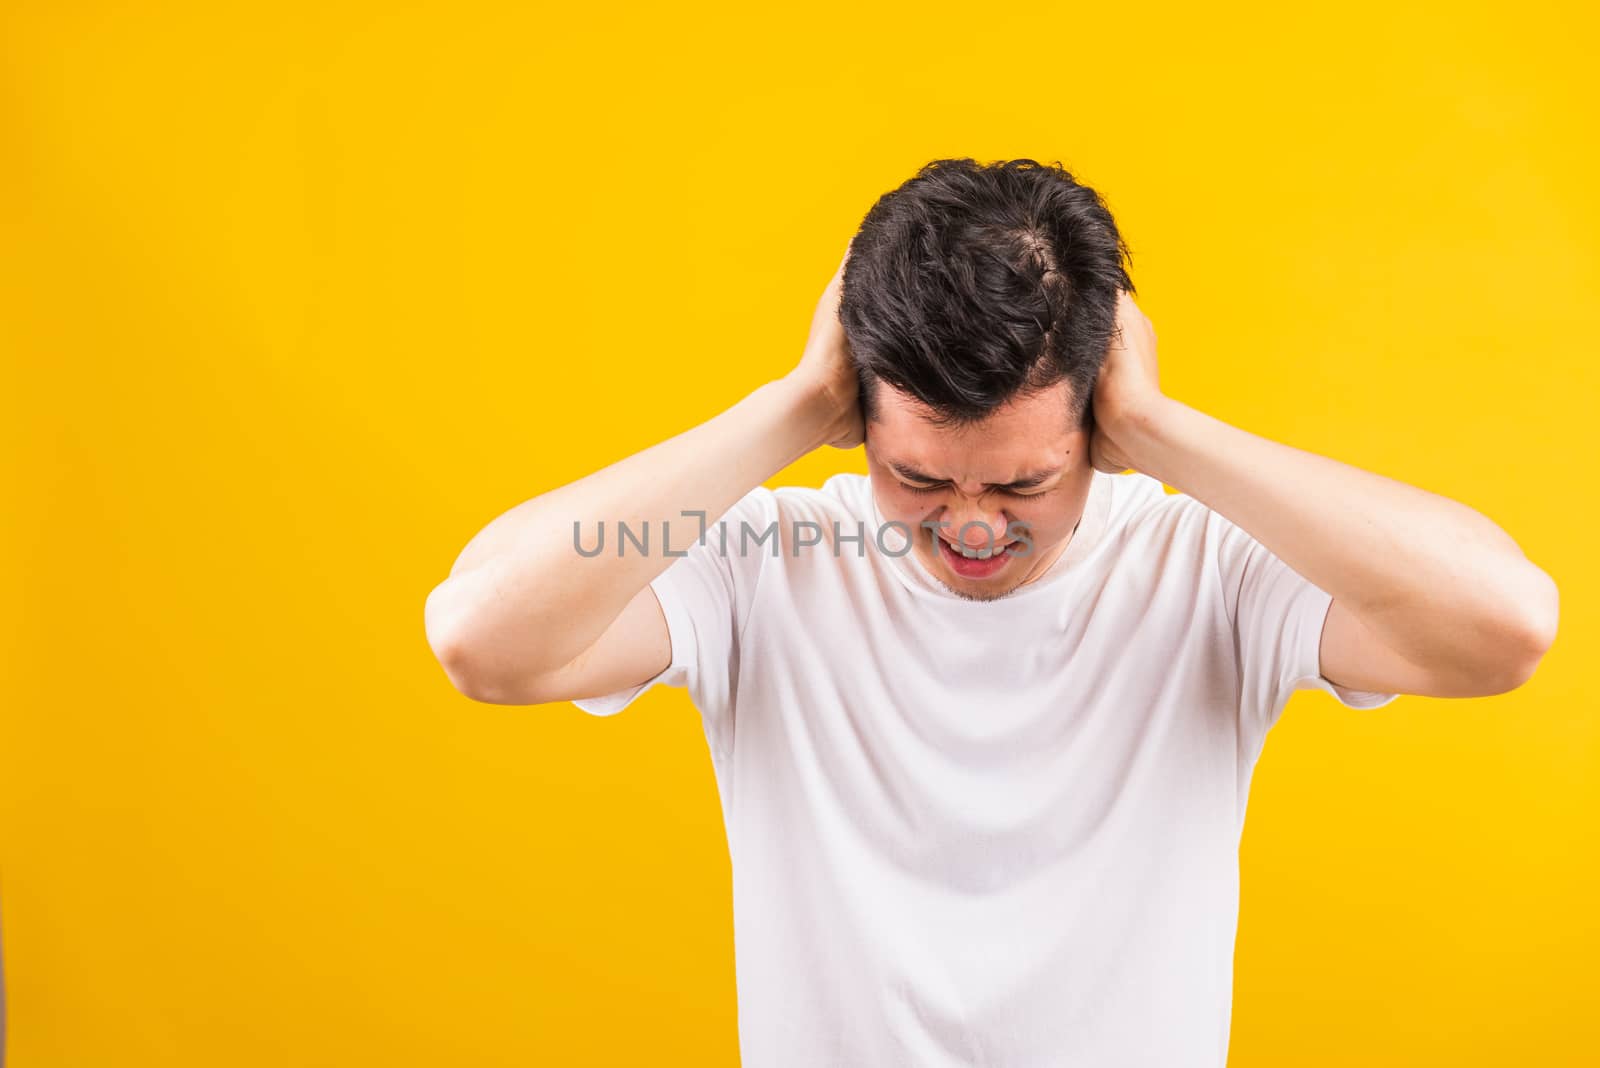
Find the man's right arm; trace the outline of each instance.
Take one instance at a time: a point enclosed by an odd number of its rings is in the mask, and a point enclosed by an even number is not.
[[[502,704],[531,704],[604,694],[649,679],[667,666],[670,656],[665,620],[648,584],[678,557],[665,554],[660,538],[670,522],[673,552],[682,554],[701,532],[697,511],[711,524],[754,487],[825,442],[835,421],[826,393],[809,388],[804,377],[792,375],[766,383],[714,418],[572,483],[527,500],[494,519],[467,543],[447,578],[429,593],[424,620],[430,646],[456,688],[473,699]],[[649,552],[618,552],[619,523],[636,533],[649,530]],[[607,550],[589,557],[577,552],[576,523],[586,550],[591,550],[603,526]]]
[[[670,549],[681,555],[701,532],[695,511],[711,524],[763,481],[824,443],[850,449],[864,440],[855,367],[837,314],[849,248],[817,303],[803,357],[792,372],[759,387],[713,419],[583,478],[526,501],[494,519],[467,544],[449,574],[426,598],[425,623],[429,644],[457,690],[479,701],[504,704],[535,704],[608,694],[651,679],[670,666],[671,648],[666,620],[649,584],[675,560],[659,547],[668,523],[677,523]],[[616,547],[619,523],[652,532],[649,552],[581,554],[573,531],[576,522],[590,547],[601,523]]]

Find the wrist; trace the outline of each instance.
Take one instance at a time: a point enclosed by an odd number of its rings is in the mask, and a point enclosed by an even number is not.
[[[822,447],[838,436],[840,424],[844,414],[840,400],[820,381],[814,377],[792,371],[768,384],[790,412],[790,416],[809,445],[808,452]]]
[[[1136,470],[1156,478],[1168,485],[1176,485],[1171,479],[1173,450],[1183,450],[1178,439],[1189,431],[1188,417],[1195,411],[1176,399],[1159,393],[1153,400],[1124,413],[1112,437],[1123,449]]]

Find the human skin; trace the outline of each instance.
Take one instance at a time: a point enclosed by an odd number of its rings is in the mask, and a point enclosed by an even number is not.
[[[1322,672],[1330,681],[1353,689],[1447,697],[1483,696],[1509,691],[1527,680],[1555,639],[1559,613],[1558,587],[1499,525],[1462,503],[1384,476],[1250,433],[1166,395],[1158,385],[1155,330],[1125,292],[1118,313],[1119,333],[1095,392],[1096,413],[1105,431],[1095,441],[1096,464],[1109,471],[1131,466],[1195,498],[1249,533],[1298,573],[1333,596],[1320,647]]]
[[[1557,614],[1556,586],[1498,526],[1459,502],[1237,429],[1163,394],[1158,382],[1154,329],[1126,292],[1120,298],[1116,332],[1093,393],[1094,434],[1062,427],[1066,385],[1013,402],[968,432],[938,431],[924,424],[910,398],[880,387],[880,416],[869,429],[861,419],[854,363],[837,313],[844,258],[817,303],[806,346],[797,367],[703,423],[583,478],[525,501],[492,521],[472,539],[426,602],[425,624],[430,645],[455,687],[471,698],[492,703],[531,704],[611,693],[660,674],[672,657],[664,617],[648,584],[676,558],[661,551],[582,557],[573,543],[573,523],[680,524],[671,546],[679,553],[693,540],[692,510],[716,517],[790,463],[824,444],[849,449],[865,442],[875,498],[887,519],[949,516],[955,525],[988,513],[992,528],[1004,531],[1007,511],[1033,527],[1032,550],[989,580],[958,580],[927,541],[918,544],[919,561],[959,594],[992,599],[1037,578],[1060,556],[1083,510],[1092,471],[1143,471],[1196,498],[1238,525],[1334,598],[1322,637],[1322,672],[1331,682],[1357,689],[1445,696],[1497,694],[1524,682],[1553,640]],[[982,484],[1007,482],[1042,460],[1062,466],[1046,497],[1002,502]],[[885,466],[894,460],[947,481],[940,494],[908,497]]]
[[[866,428],[866,454],[873,493],[885,522],[900,523],[913,532],[913,553],[918,563],[953,592],[973,600],[994,600],[1042,577],[1063,553],[1085,509],[1093,476],[1088,433],[1068,424],[1069,386],[1065,381],[1028,397],[1014,399],[977,424],[958,429],[940,429],[928,422],[921,404],[882,383],[878,383],[875,418]],[[938,546],[936,538],[975,550],[1012,546],[1013,555],[992,575],[974,579],[957,573]],[[1040,483],[1024,488],[1006,488],[1019,478],[1053,471]]]
[[[1333,599],[1322,633],[1321,671],[1330,681],[1353,689],[1447,697],[1483,696],[1504,692],[1525,683],[1554,640],[1559,615],[1557,587],[1506,532],[1479,512],[1446,497],[1236,428],[1163,393],[1159,380],[1155,329],[1129,293],[1120,293],[1114,334],[1092,396],[1095,427],[1089,436],[1060,427],[1066,394],[1046,392],[1004,407],[968,431],[938,431],[920,419],[915,402],[879,384],[880,417],[864,428],[874,492],[885,517],[915,526],[925,519],[949,518],[951,533],[971,522],[966,542],[976,548],[1014,519],[1029,520],[1037,530],[1031,567],[1014,560],[995,576],[977,581],[954,575],[928,535],[915,540],[919,561],[954,591],[975,598],[997,598],[1044,573],[1065,546],[1086,501],[1090,468],[1112,473],[1136,469],[1194,498],[1237,525]],[[820,321],[815,350],[830,397],[854,396],[855,380],[841,326]],[[1041,464],[1061,464],[1063,473],[1036,498],[1009,498],[985,487]],[[913,494],[888,466],[893,460],[945,481],[935,493]]]
[[[800,363],[788,374],[759,385],[737,403],[703,423],[575,481],[526,500],[492,520],[466,544],[447,577],[428,593],[423,619],[429,645],[455,688],[472,699],[497,704],[538,704],[612,692],[655,676],[670,663],[671,646],[663,614],[648,584],[674,561],[656,542],[648,553],[581,555],[574,544],[574,523],[617,525],[671,532],[670,550],[679,555],[695,540],[699,528],[685,513],[698,511],[713,519],[786,466],[825,444],[849,449],[861,443],[863,430],[852,378],[847,392],[818,372],[848,355],[823,349],[843,342],[837,316],[844,262],[843,257],[817,304],[809,339]]]

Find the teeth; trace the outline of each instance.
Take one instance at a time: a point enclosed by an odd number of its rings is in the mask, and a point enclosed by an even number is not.
[[[980,550],[970,550],[961,546],[959,550],[965,558],[982,560],[989,559],[993,554],[993,550],[989,548],[985,548]]]

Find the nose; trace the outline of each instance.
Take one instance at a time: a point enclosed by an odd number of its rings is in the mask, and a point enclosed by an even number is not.
[[[1006,530],[1008,522],[1003,512],[982,506],[980,502],[963,497],[948,505],[943,518],[947,524],[943,530],[944,536],[953,543],[976,551],[999,546],[1007,542]]]

